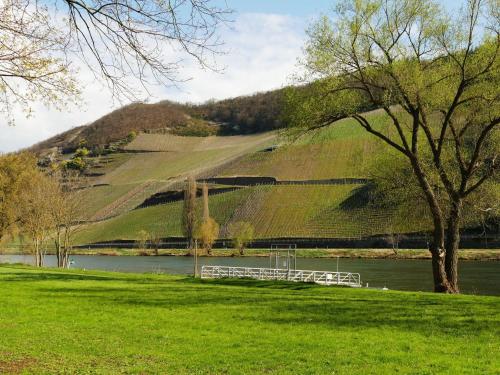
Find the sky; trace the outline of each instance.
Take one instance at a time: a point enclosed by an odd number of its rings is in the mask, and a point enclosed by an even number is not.
[[[180,72],[181,76],[190,79],[176,87],[153,87],[148,102],[155,102],[167,99],[172,101],[197,103],[212,99],[220,99],[280,88],[290,83],[292,75],[298,71],[297,60],[302,54],[302,48],[305,42],[305,30],[310,22],[323,13],[329,13],[334,4],[333,0],[215,0],[216,3],[225,4],[236,12],[232,16],[233,22],[219,31],[224,44],[225,54],[217,57],[217,65],[225,68],[220,72],[200,69],[194,61],[186,62]],[[0,152],[11,152],[27,147],[71,128],[89,123],[125,104],[113,101],[110,93],[91,76],[82,71],[79,78],[83,86],[82,103],[60,112],[52,108],[46,108],[38,103],[33,103],[33,113],[28,119],[20,112],[14,112],[15,124],[10,126],[4,118],[0,119]],[[449,0],[443,2],[448,7],[452,7],[457,1]]]

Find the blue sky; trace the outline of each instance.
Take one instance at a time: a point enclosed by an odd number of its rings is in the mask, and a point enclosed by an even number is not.
[[[227,3],[230,8],[234,9],[238,12],[245,13],[250,13],[248,12],[283,14],[298,17],[305,17],[322,13],[327,13],[334,7],[335,1],[329,0],[225,0],[227,1],[222,0],[218,2],[221,4]],[[441,3],[450,9],[457,9],[463,2],[459,0],[442,0]]]
[[[235,11],[231,25],[220,30],[220,34],[225,43],[226,54],[217,59],[218,66],[225,68],[222,73],[202,70],[193,62],[185,62],[180,77],[191,79],[178,87],[151,87],[152,96],[146,98],[150,103],[166,99],[183,102],[189,101],[197,103],[211,99],[219,99],[279,88],[291,82],[291,75],[297,71],[297,58],[301,56],[302,50],[305,40],[305,28],[316,17],[322,13],[328,13],[334,5],[335,1],[329,0],[214,0],[220,4],[226,4]],[[83,69],[79,75],[83,88],[83,102],[77,107],[72,107],[62,112],[46,108],[36,102],[33,106],[33,115],[27,119],[22,112],[15,112],[16,126],[8,126],[5,119],[0,118],[0,152],[14,151],[31,145],[73,127],[89,123],[124,104],[113,101],[108,91]],[[463,1],[446,0],[442,2],[449,8],[457,8]]]

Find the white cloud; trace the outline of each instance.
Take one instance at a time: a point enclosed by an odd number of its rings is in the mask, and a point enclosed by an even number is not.
[[[304,38],[305,19],[283,15],[256,13],[240,14],[232,25],[223,32],[222,38],[226,44],[227,54],[218,57],[217,64],[225,68],[223,73],[202,70],[193,62],[188,62],[181,71],[181,75],[193,78],[177,87],[166,88],[153,87],[151,101],[166,99],[178,101],[201,102],[212,98],[220,99],[253,93],[281,87],[287,83],[290,76],[296,69],[296,58],[300,56]],[[7,152],[26,147],[70,128],[88,123],[111,111],[118,106],[111,98],[109,92],[98,83],[89,74],[81,76],[83,91],[84,104],[79,108],[73,108],[69,111],[61,112],[45,108],[40,105],[34,105],[34,116],[26,120],[21,113],[16,115],[16,125],[12,127],[0,122],[0,151]]]

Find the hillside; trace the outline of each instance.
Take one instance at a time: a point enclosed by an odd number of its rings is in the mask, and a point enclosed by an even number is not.
[[[396,236],[428,231],[432,224],[426,220],[425,205],[415,208],[414,214],[410,217],[376,199],[372,194],[371,176],[377,161],[389,151],[386,145],[363,130],[352,119],[342,119],[328,126],[292,139],[282,137],[275,131],[243,135],[184,136],[151,129],[139,132],[136,137],[120,145],[118,149],[102,155],[91,155],[86,158],[86,187],[83,191],[88,222],[77,235],[77,243],[85,244],[137,239],[142,231],[158,234],[164,238],[181,236],[182,191],[185,179],[190,175],[209,183],[209,204],[211,216],[220,224],[222,238],[228,238],[230,225],[239,221],[248,221],[254,226],[256,239],[298,238],[321,239],[360,239],[375,236],[391,242]],[[180,106],[165,102],[154,105],[135,105],[114,112],[90,126],[77,129],[78,134],[66,133],[56,140],[61,148],[85,135],[88,143],[93,130],[98,135],[101,128],[124,137],[134,124],[153,124],[162,117],[157,114],[168,115],[172,111],[170,121],[189,118],[181,114]],[[244,104],[266,98],[265,93],[244,99],[237,99],[190,108],[192,114],[197,110],[196,121],[207,121],[208,117],[219,121],[231,119],[229,110],[223,117],[216,109],[227,108],[240,100],[236,108],[244,108]],[[376,110],[365,113],[378,130],[390,131],[389,122],[384,112]],[[124,117],[127,112],[136,113],[115,123],[123,126],[119,131],[114,128],[113,119]],[[465,227],[478,227],[481,223],[475,218],[468,218]],[[140,118],[152,120],[141,122]],[[269,122],[271,128],[277,124]],[[497,191],[500,200],[500,187]]]
[[[96,150],[104,148],[113,142],[117,142],[125,138],[132,132],[163,134],[167,133],[185,136],[208,136],[218,134],[227,135],[250,134],[274,130],[283,126],[281,120],[281,104],[282,90],[277,90],[218,101],[210,101],[206,103],[197,105],[176,103],[168,101],[162,101],[154,104],[140,103],[132,103],[116,110],[98,119],[90,124],[77,127],[35,145],[30,149],[38,153],[57,147],[61,148],[65,152],[74,151],[82,141],[90,149]]]
[[[396,211],[374,205],[369,198],[369,172],[375,155],[385,152],[384,146],[357,127],[353,121],[345,119],[312,134],[307,134],[291,142],[268,135],[198,138],[142,134],[125,148],[129,151],[141,151],[137,153],[124,155],[127,161],[111,169],[97,181],[107,185],[90,189],[88,196],[92,207],[98,207],[102,201],[109,199],[108,211],[101,209],[93,216],[94,220],[108,218],[89,225],[78,235],[78,242],[87,243],[118,240],[132,240],[138,237],[140,231],[160,233],[164,237],[181,236],[182,194],[174,195],[182,189],[182,178],[172,178],[190,170],[199,180],[208,179],[211,193],[209,201],[210,213],[221,226],[221,237],[228,237],[230,224],[239,221],[248,221],[254,226],[256,239],[293,237],[316,238],[360,238],[366,236],[414,232],[428,229],[430,225],[423,220],[401,218]],[[114,211],[110,208],[134,192],[142,190],[135,198],[131,198],[121,209]],[[376,111],[367,114],[381,127],[385,126],[384,115]],[[123,189],[123,197],[117,199],[114,193]],[[269,144],[280,146],[264,150]],[[220,187],[228,188],[221,192]],[[152,199],[146,199],[149,193]]]

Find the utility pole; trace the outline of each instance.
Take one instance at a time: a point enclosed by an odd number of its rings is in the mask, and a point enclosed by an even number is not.
[[[198,273],[198,252],[197,239],[195,239],[194,254],[194,278],[196,278]]]
[[[338,286],[340,281],[339,268],[339,257],[337,254],[337,284]]]

